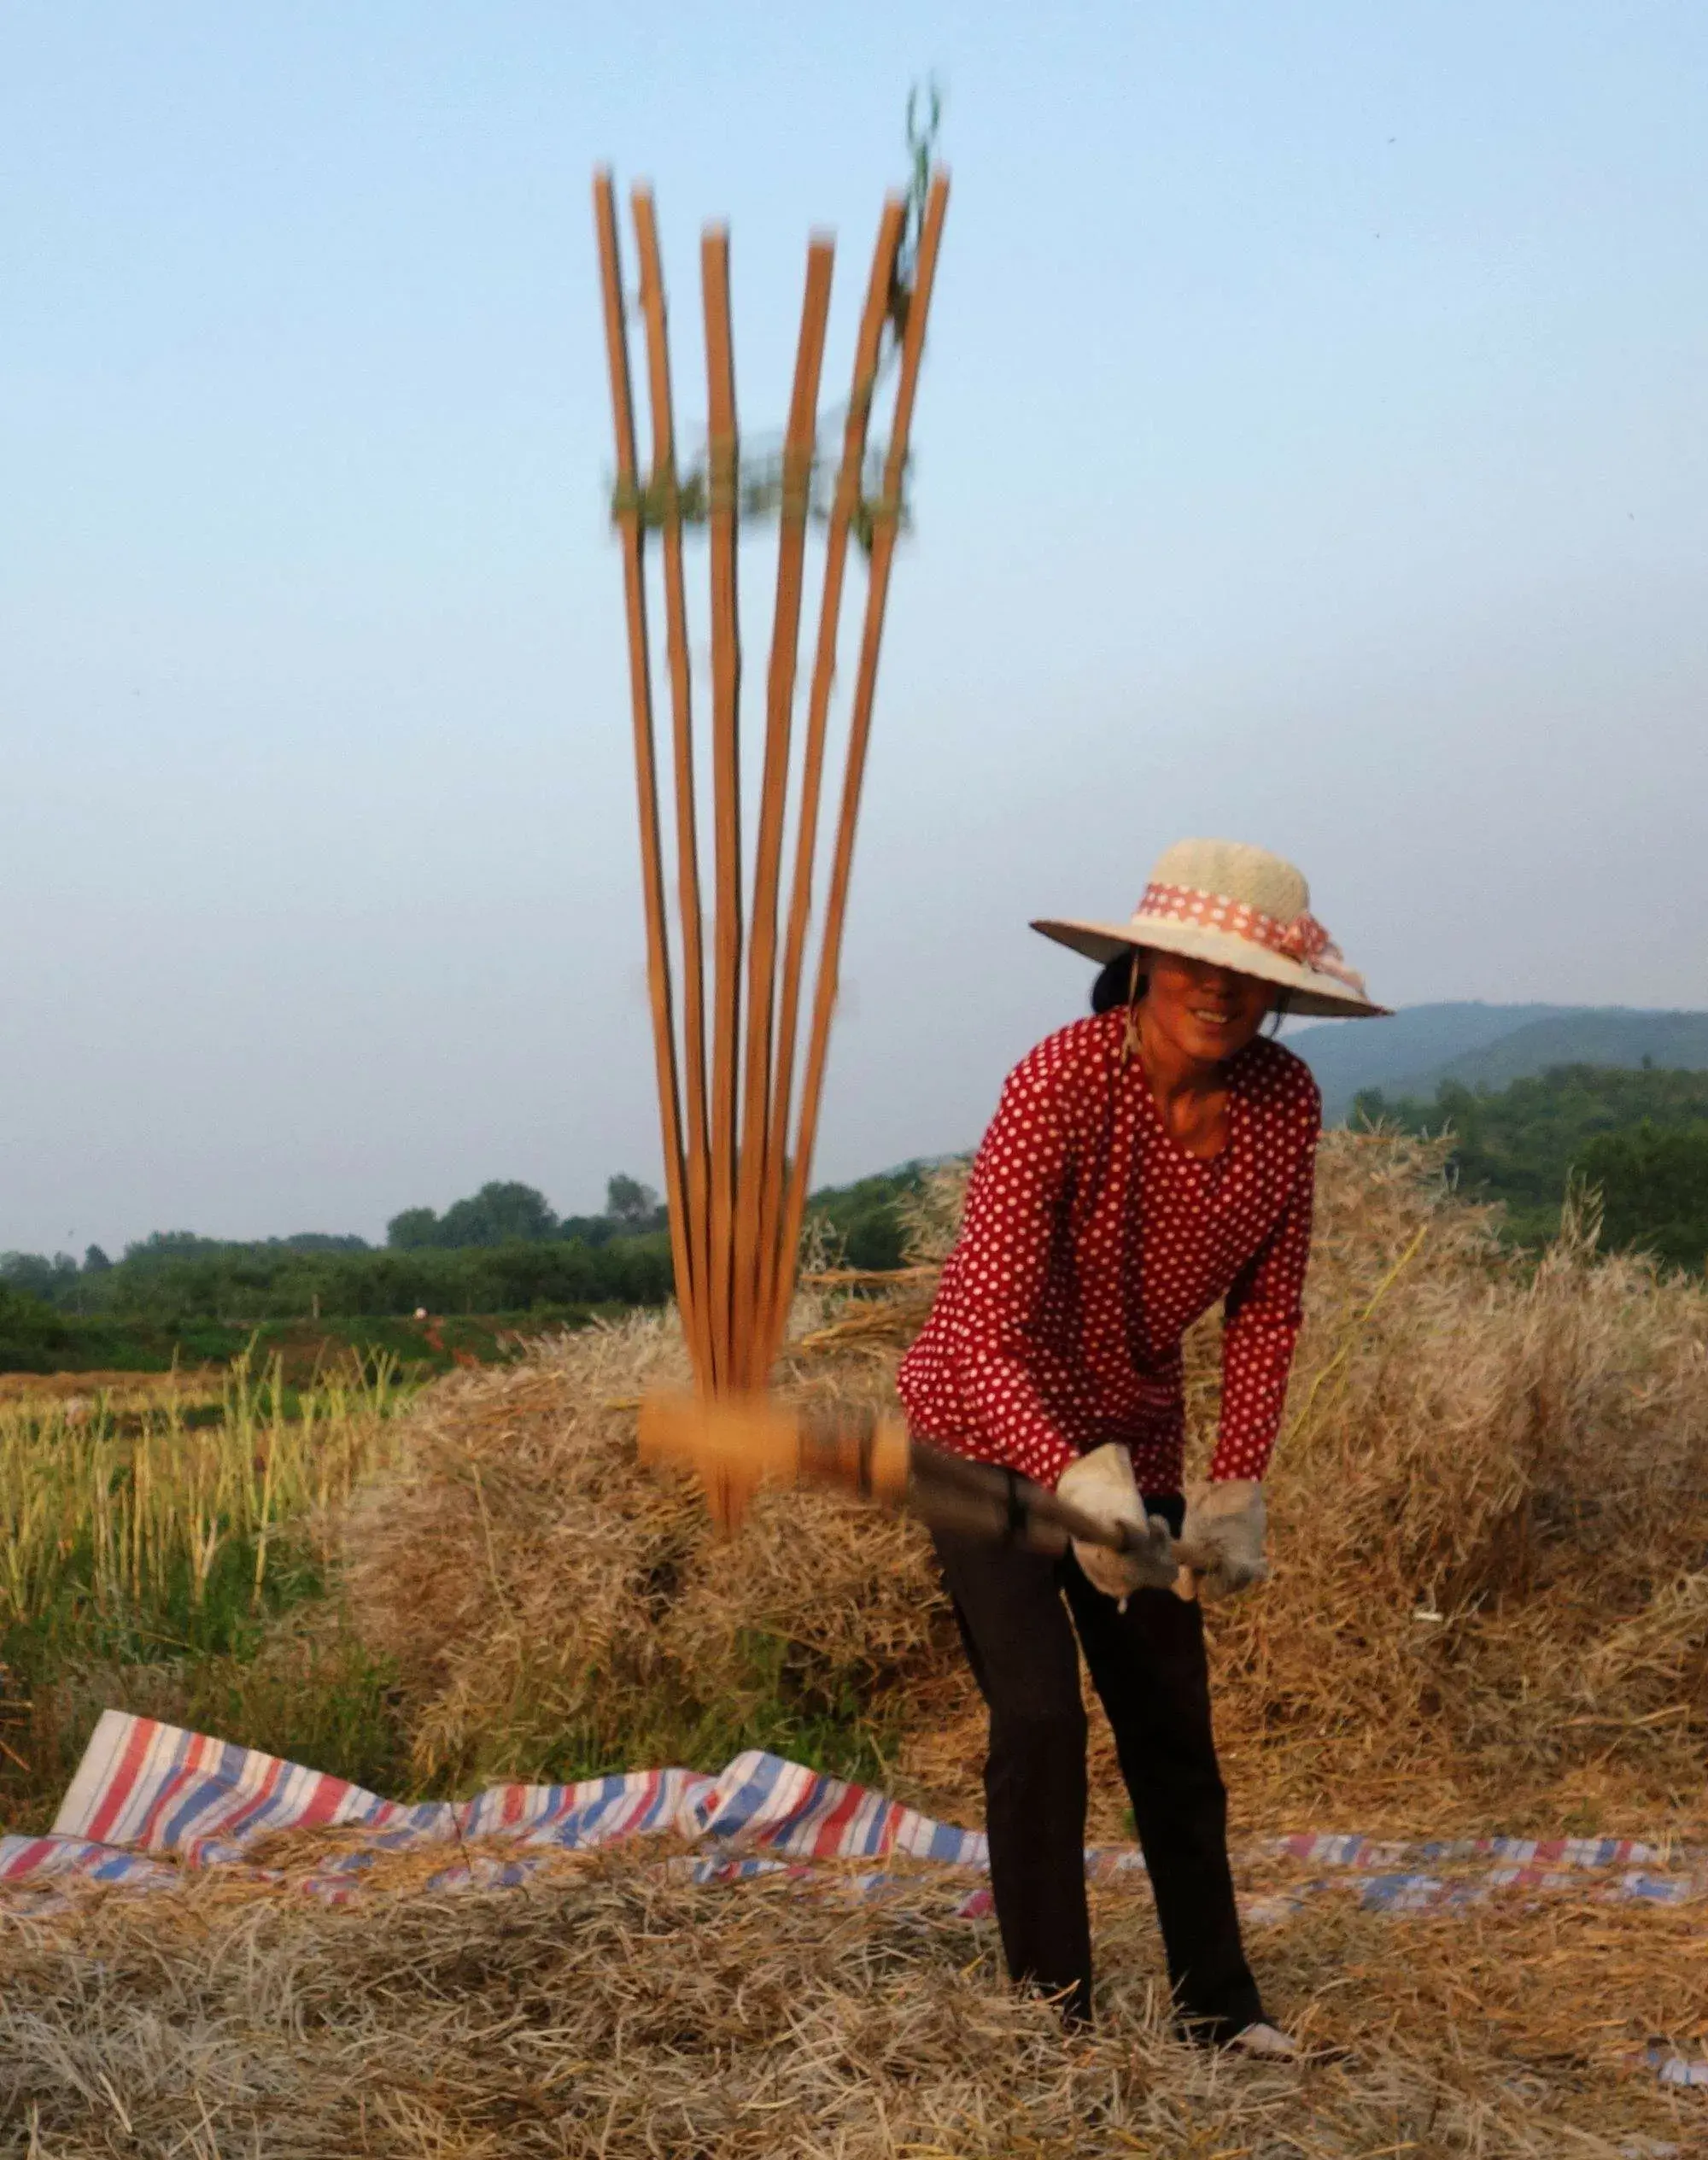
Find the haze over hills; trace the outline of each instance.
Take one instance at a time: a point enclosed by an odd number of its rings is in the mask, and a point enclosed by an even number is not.
[[[1325,1121],[1342,1122],[1360,1090],[1376,1086],[1389,1098],[1429,1101],[1443,1080],[1494,1088],[1570,1063],[1638,1068],[1647,1060],[1658,1068],[1708,1070],[1708,1012],[1524,1004],[1500,1005],[1466,1002],[1424,1004],[1402,1010],[1386,1020],[1321,1023],[1287,1033],[1286,1043],[1310,1064],[1323,1091]]]

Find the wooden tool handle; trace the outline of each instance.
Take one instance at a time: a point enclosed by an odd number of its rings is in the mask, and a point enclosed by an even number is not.
[[[752,1496],[762,1484],[814,1484],[844,1490],[889,1507],[904,1509],[934,1528],[1059,1554],[1071,1539],[1116,1551],[1133,1550],[1140,1536],[1130,1525],[1102,1520],[1000,1465],[982,1462],[912,1439],[900,1417],[863,1406],[823,1406],[794,1411],[769,1398],[654,1395],[642,1402],[638,1447],[643,1464],[673,1460],[695,1470],[705,1487],[715,1520],[726,1531],[737,1525]],[[1206,1548],[1176,1540],[1172,1551],[1184,1583],[1213,1566],[1215,1556]]]
[[[1140,1542],[1138,1532],[1127,1524],[1106,1522],[1000,1466],[980,1463],[915,1441],[910,1443],[914,1512],[940,1527],[952,1527],[945,1511],[945,1496],[953,1493],[965,1503],[960,1511],[992,1525],[994,1535],[1005,1532],[1016,1541],[1061,1548],[1069,1538],[1114,1551],[1132,1551]],[[1214,1555],[1203,1547],[1174,1540],[1172,1554],[1179,1567],[1205,1573],[1214,1565]]]

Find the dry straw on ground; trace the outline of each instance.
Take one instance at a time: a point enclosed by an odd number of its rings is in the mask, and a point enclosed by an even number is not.
[[[581,1864],[522,1892],[407,1896],[335,1911],[214,1879],[147,1902],[91,1900],[73,1922],[10,1922],[0,2019],[0,2149],[65,2160],[172,2152],[212,2160],[528,2160],[528,2156],[670,2156],[672,2160],[988,2160],[1122,2153],[1208,2160],[1375,2160],[1375,2155],[1592,2160],[1700,2150],[1701,2095],[1667,2093],[1623,2063],[1633,1997],[1680,2026],[1703,1998],[1704,1938],[1685,1915],[1487,1911],[1469,1917],[1394,1922],[1322,1900],[1257,1942],[1263,1981],[1318,2048],[1345,2052],[1307,2070],[1268,2070],[1196,2054],[1168,2039],[1161,2017],[1152,1928],[1142,1892],[1099,1894],[1096,1922],[1109,1976],[1096,2039],[1066,2046],[1049,2008],[1014,1999],[1000,1985],[989,1935],[952,1919],[950,1886],[926,1879],[903,1911],[778,1878],[698,1888],[635,1854]]]

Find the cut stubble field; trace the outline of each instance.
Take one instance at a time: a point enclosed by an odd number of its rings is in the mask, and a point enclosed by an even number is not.
[[[1261,1594],[1210,1613],[1220,1728],[1255,1961],[1272,2007],[1321,2051],[1310,2068],[1278,2073],[1197,2056],[1169,2040],[1143,1876],[1096,1886],[1101,2022],[1095,2039],[1065,2045],[1048,2009],[1007,1993],[988,1926],[961,1913],[968,1884],[925,1870],[886,1900],[856,1897],[841,1874],[696,1885],[654,1843],[564,1860],[518,1891],[435,1893],[425,1861],[397,1858],[345,1910],[212,1870],[145,1900],[80,1892],[56,1913],[0,1907],[0,2116],[18,2151],[323,2154],[1068,2155],[1648,2154],[1708,2151],[1708,2094],[1663,2086],[1647,2054],[1708,2055],[1708,1898],[1665,1906],[1615,1896],[1605,1867],[1487,1892],[1488,1856],[1436,1854],[1442,1896],[1416,1912],[1372,1908],[1366,1874],[1290,1854],[1281,1833],[1359,1831],[1401,1844],[1495,1835],[1643,1837],[1658,1872],[1708,1893],[1708,1291],[1596,1246],[1581,1220],[1538,1260],[1502,1249],[1491,1217],[1453,1198],[1427,1144],[1342,1133],[1327,1140],[1307,1326],[1271,1485],[1277,1579]],[[402,1405],[351,1385],[338,1419],[253,1389],[249,1412],[127,1439],[36,1409],[28,1449],[7,1421],[0,1493],[10,1524],[38,1509],[34,1563],[7,1589],[8,1660],[30,1659],[30,1704],[8,1727],[8,1827],[38,1824],[103,1701],[213,1730],[404,1795],[676,1761],[711,1769],[754,1744],[871,1781],[945,1818],[977,1822],[981,1723],[919,1531],[822,1493],[764,1496],[736,1539],[717,1542],[693,1489],[635,1463],[634,1401],[685,1367],[669,1321],[645,1317],[542,1342],[513,1366],[442,1379]],[[794,1396],[884,1401],[954,1227],[959,1182],[942,1173],[916,1203],[913,1273],[879,1298],[809,1289],[780,1379]],[[1217,1330],[1207,1322],[1191,1342],[1189,1399],[1196,1449],[1214,1425]],[[1110,1749],[1095,1746],[1093,1838],[1129,1834]],[[177,1529],[160,1515],[175,1429]]]

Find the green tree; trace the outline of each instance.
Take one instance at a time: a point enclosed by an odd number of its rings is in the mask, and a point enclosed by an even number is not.
[[[387,1227],[387,1246],[394,1250],[414,1250],[442,1244],[439,1220],[436,1211],[430,1207],[422,1206],[405,1209],[389,1221]]]
[[[40,1254],[10,1251],[0,1256],[0,1282],[27,1297],[50,1305],[55,1302],[62,1285],[63,1272],[57,1261]]]
[[[607,1180],[605,1215],[620,1224],[638,1228],[652,1226],[659,1217],[661,1204],[658,1194],[652,1188],[627,1174],[618,1174]]]
[[[1646,1119],[1633,1130],[1599,1134],[1583,1144],[1576,1168],[1585,1182],[1600,1189],[1603,1204],[1603,1242],[1609,1246],[1641,1248],[1670,1266],[1699,1269],[1708,1263],[1708,1124],[1693,1130],[1666,1131]]]
[[[70,1326],[48,1303],[12,1287],[8,1282],[0,1282],[0,1370],[38,1370],[53,1365],[71,1338]]]
[[[925,1166],[916,1162],[841,1188],[823,1188],[810,1196],[810,1214],[828,1228],[845,1264],[856,1269],[889,1270],[902,1265],[905,1238],[897,1201],[919,1187]]]
[[[1359,1100],[1367,1111],[1411,1132],[1452,1133],[1454,1170],[1465,1196],[1503,1203],[1509,1236],[1530,1243],[1554,1234],[1568,1178],[1576,1171],[1607,1187],[1604,1237],[1610,1246],[1637,1240],[1700,1266],[1705,1245],[1699,1239],[1692,1254],[1693,1203],[1689,1202],[1691,1147],[1672,1152],[1658,1147],[1660,1134],[1689,1134],[1708,1129],[1708,1071],[1571,1065],[1518,1080],[1498,1091],[1444,1083],[1432,1103],[1379,1098],[1372,1090]],[[1651,1139],[1603,1153],[1601,1144],[1647,1128]],[[1670,1203],[1664,1190],[1670,1179],[1681,1197]]]
[[[483,1186],[473,1197],[453,1203],[439,1222],[437,1243],[453,1249],[551,1239],[558,1227],[558,1218],[541,1194],[530,1186],[513,1181],[492,1181]]]

